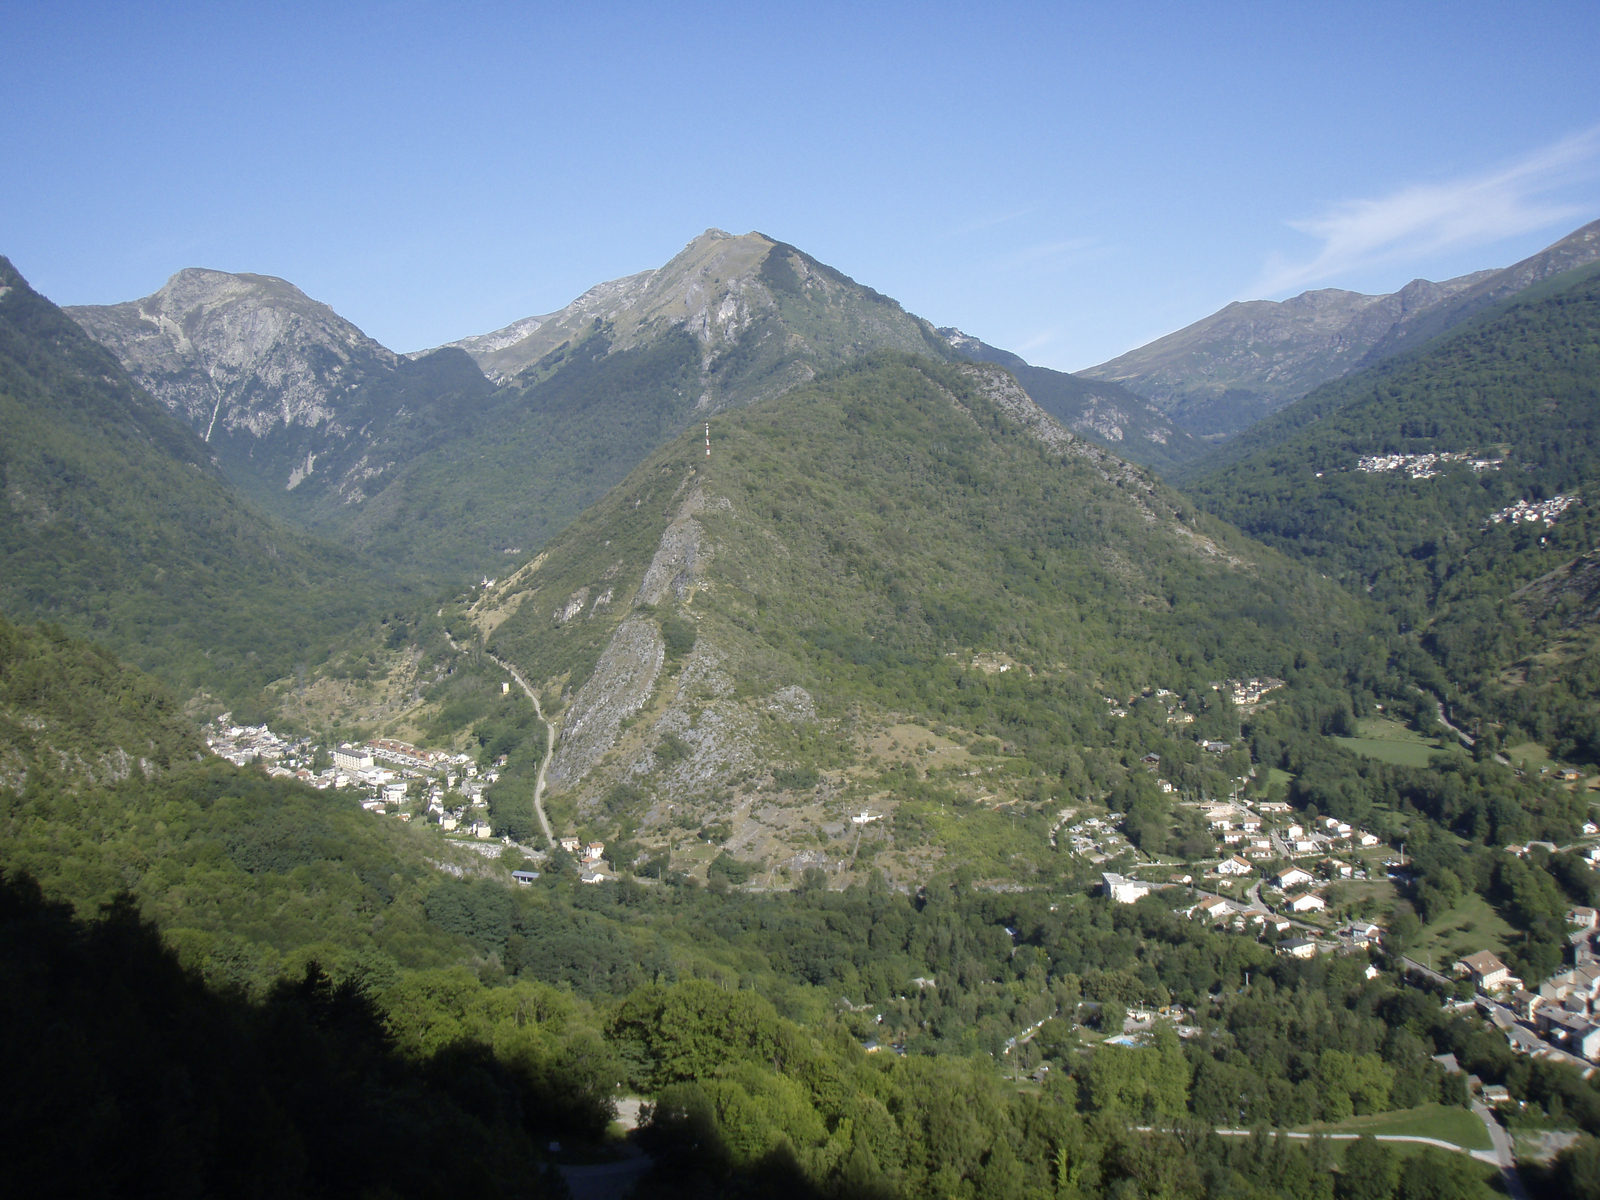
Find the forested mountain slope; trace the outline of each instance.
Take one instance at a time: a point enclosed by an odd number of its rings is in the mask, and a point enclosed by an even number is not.
[[[239,496],[217,469],[204,443],[133,382],[114,358],[0,259],[0,468],[4,471],[5,503],[0,529],[0,610],[14,619],[48,619],[95,638],[185,693],[202,687],[227,700],[250,702],[264,683],[326,654],[328,645],[397,590],[345,551],[289,533]]]
[[[1310,291],[1283,301],[1236,302],[1199,322],[1081,373],[1084,377],[1118,383],[1147,398],[1180,425],[1199,435],[1222,438],[1234,435],[1321,385],[1418,345],[1549,276],[1583,266],[1600,256],[1600,222],[1593,222],[1512,267],[1477,272],[1439,283],[1416,279],[1395,294],[1374,296],[1333,289]]]
[[[1231,462],[1193,483],[1191,492],[1204,507],[1376,601],[1402,629],[1417,629],[1442,670],[1437,686],[1465,704],[1465,713],[1507,721],[1588,761],[1600,760],[1600,696],[1590,664],[1592,611],[1582,601],[1582,563],[1600,535],[1592,514],[1600,467],[1600,266],[1548,279],[1439,340],[1317,391],[1254,429],[1220,453]],[[1553,570],[1559,575],[1521,591]]]
[[[712,420],[712,455],[690,434],[653,455],[526,566],[483,594],[474,611],[491,644],[543,690],[547,714],[561,708],[561,743],[550,771],[555,800],[590,818],[645,823],[665,839],[670,801],[681,819],[734,822],[737,845],[792,851],[799,827],[790,818],[826,791],[834,807],[916,783],[933,754],[954,765],[976,755],[1005,797],[1045,797],[1113,787],[1125,777],[1126,749],[1154,738],[1191,764],[1197,787],[1226,766],[1202,762],[1197,735],[1235,726],[1210,684],[1226,677],[1290,673],[1299,655],[1360,627],[1360,603],[1206,518],[1144,471],[1065,431],[997,367],[880,354],[776,399]],[[1178,738],[1163,706],[1126,725],[1107,706],[1161,685],[1212,713]],[[908,745],[873,750],[871,729],[903,719],[921,728]],[[758,821],[751,806],[762,787],[791,795]],[[911,760],[910,777],[889,776]]]
[[[962,357],[1001,365],[1013,374],[1040,407],[1071,429],[1089,439],[1101,442],[1120,456],[1168,475],[1209,453],[1210,447],[1185,429],[1178,427],[1149,401],[1112,382],[1093,381],[1063,372],[1031,365],[1013,353],[993,347],[954,328],[942,328],[939,332]]]
[[[626,475],[640,459],[700,418],[778,395],[863,354],[889,349],[948,361],[958,354],[928,322],[800,250],[759,233],[736,236],[709,229],[663,267],[599,285],[560,311],[409,357],[396,356],[281,279],[198,270],[182,271],[155,295],[127,304],[71,310],[88,331],[117,354],[131,373],[202,437],[228,477],[266,509],[314,533],[358,549],[404,573],[443,584],[467,575],[496,576],[510,558],[535,550]],[[1141,462],[1170,470],[1201,452],[1200,444],[1126,393],[1020,363],[1044,405],[1082,435]]]

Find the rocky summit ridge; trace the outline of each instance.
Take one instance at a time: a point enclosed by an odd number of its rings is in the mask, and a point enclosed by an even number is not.
[[[364,382],[373,372],[393,369],[399,357],[333,311],[283,279],[190,267],[172,276],[160,290],[142,299],[109,306],[76,306],[65,309],[93,338],[113,351],[136,380],[209,441],[220,431],[241,431],[260,438],[275,425],[317,426],[341,417],[334,398]]]
[[[736,235],[712,228],[695,238],[664,266],[596,285],[557,313],[524,318],[494,332],[448,343],[467,352],[489,378],[500,384],[539,377],[541,365],[603,330],[609,353],[633,350],[678,329],[693,337],[701,353],[701,381],[695,407],[715,411],[783,390],[857,354],[880,348],[946,355],[930,324],[880,294],[790,246],[758,232]]]

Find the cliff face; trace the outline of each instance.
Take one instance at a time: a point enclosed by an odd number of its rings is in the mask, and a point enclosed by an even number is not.
[[[278,426],[315,427],[341,419],[340,398],[375,375],[394,370],[399,358],[330,309],[279,278],[190,268],[175,274],[160,291],[139,300],[111,306],[80,306],[65,310],[93,337],[117,355],[131,375],[210,442],[220,432],[262,437]]]
[[[112,352],[135,379],[208,443],[212,456],[236,486],[271,511],[312,530],[360,546],[370,542],[368,500],[382,493],[417,457],[469,431],[482,414],[492,388],[464,352],[449,349],[414,360],[395,355],[329,308],[279,278],[187,268],[150,297],[112,306],[75,307],[67,311],[89,335]]]

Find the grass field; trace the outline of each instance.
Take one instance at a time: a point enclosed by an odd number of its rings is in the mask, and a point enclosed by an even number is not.
[[[1330,739],[1344,748],[1362,756],[1395,765],[1425,769],[1429,764],[1430,756],[1440,751],[1439,747],[1433,742],[1379,740],[1364,738],[1334,737]]]
[[[1307,1132],[1371,1134],[1430,1137],[1469,1149],[1489,1150],[1493,1147],[1481,1120],[1466,1109],[1435,1104],[1365,1116],[1352,1117],[1338,1123],[1325,1123],[1303,1127]]]
[[[1518,935],[1480,895],[1471,893],[1437,921],[1425,927],[1410,955],[1415,960],[1426,963],[1431,955],[1433,968],[1447,974],[1450,964],[1466,954],[1486,949],[1498,954],[1503,953],[1507,944]]]
[[[1367,718],[1358,723],[1359,736],[1352,738],[1334,736],[1333,741],[1345,748],[1363,756],[1396,765],[1423,768],[1427,767],[1430,755],[1439,751],[1440,747],[1436,741],[1424,737],[1403,723],[1383,718]]]
[[[1505,747],[1502,752],[1514,765],[1526,769],[1530,768],[1536,770],[1540,767],[1550,765],[1551,760],[1547,751],[1537,743],[1528,742],[1512,747]]]
[[[1358,736],[1363,739],[1410,743],[1421,745],[1436,746],[1436,741],[1425,737],[1404,723],[1384,718],[1368,718],[1358,721]]]

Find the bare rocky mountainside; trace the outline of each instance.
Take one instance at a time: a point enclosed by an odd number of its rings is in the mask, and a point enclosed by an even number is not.
[[[556,823],[633,830],[642,855],[662,851],[692,829],[742,860],[847,874],[876,854],[912,875],[946,844],[895,806],[934,782],[991,811],[1034,789],[1101,773],[1093,757],[1120,728],[1105,699],[1164,682],[1180,692],[1216,677],[1288,671],[1282,627],[1333,631],[1349,625],[1355,608],[1329,586],[1203,518],[1151,474],[1063,427],[998,366],[888,353],[873,354],[783,396],[712,418],[709,457],[698,429],[657,450],[539,554],[479,593],[469,615],[493,653],[519,668],[560,730],[546,794]],[[940,714],[974,710],[994,705],[993,741],[946,729]],[[527,815],[503,810],[495,819],[516,823]]]
[[[278,514],[336,535],[348,533],[364,502],[384,489],[396,468],[429,446],[460,435],[492,389],[465,354],[451,350],[413,361],[392,353],[328,307],[283,280],[266,276],[187,268],[150,297],[112,306],[81,306],[66,310],[90,335],[113,352],[136,381],[199,434],[235,485]]]
[[[1391,295],[1367,295],[1335,289],[1308,291],[1287,300],[1236,302],[1200,321],[1128,353],[1079,373],[1083,378],[1116,383],[1145,398],[1182,427],[1208,439],[1230,437],[1323,384],[1432,338],[1548,276],[1600,259],[1600,221],[1586,225],[1534,256],[1502,270],[1484,270],[1439,283],[1417,279]]]

